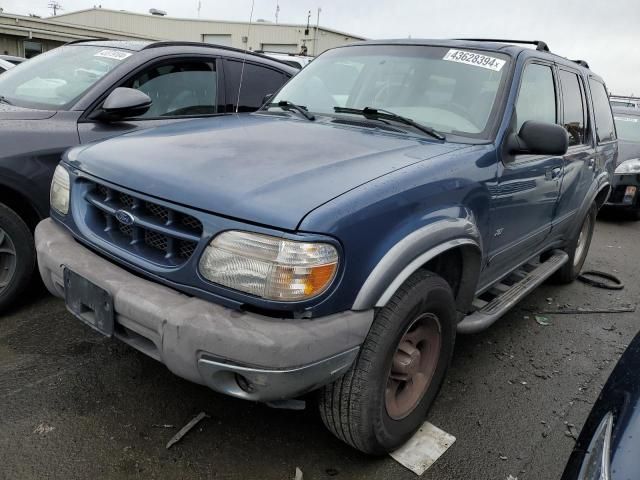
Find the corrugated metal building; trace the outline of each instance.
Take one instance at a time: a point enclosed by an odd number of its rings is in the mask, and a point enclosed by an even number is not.
[[[265,50],[292,53],[299,53],[304,45],[310,55],[319,54],[328,49],[363,39],[364,38],[323,27],[316,29],[313,25],[307,31],[305,25],[285,24],[278,24],[262,21],[255,22],[250,27],[248,22],[240,22],[176,18],[172,17],[112,10],[100,8],[95,8],[57,15],[56,21],[91,27],[106,32],[127,32],[154,38],[212,43],[252,50]]]
[[[87,38],[98,38],[107,36],[105,32],[94,28],[60,22],[56,20],[0,13],[0,54],[23,56],[30,57],[51,49],[70,41]],[[135,40],[150,39],[135,33],[128,33],[109,31],[108,37],[112,39]]]
[[[305,46],[309,55],[317,55],[330,48],[358,41],[364,38],[323,27],[316,29],[313,25],[307,30],[305,25],[277,24],[261,21],[253,23],[211,20],[187,19],[97,8],[56,15],[45,19],[10,14],[0,13],[0,53],[30,57],[51,49],[70,41],[85,38],[171,40],[205,42],[245,49],[297,53]]]

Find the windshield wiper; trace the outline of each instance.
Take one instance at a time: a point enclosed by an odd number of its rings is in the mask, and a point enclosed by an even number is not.
[[[265,106],[266,109],[273,107],[278,107],[286,111],[295,111],[299,113],[303,116],[310,121],[315,121],[315,116],[307,111],[307,109],[305,106],[301,106],[289,101],[280,101],[278,102],[270,103]]]
[[[10,105],[13,105],[13,103],[8,100],[5,96],[0,95],[0,102],[3,103]]]
[[[425,125],[418,123],[411,119],[392,112],[387,110],[368,107],[360,109],[341,107],[334,107],[334,112],[339,113],[356,114],[364,116],[365,118],[378,119],[383,119],[395,121],[411,126],[439,140],[445,140],[445,136],[441,134],[434,129]]]

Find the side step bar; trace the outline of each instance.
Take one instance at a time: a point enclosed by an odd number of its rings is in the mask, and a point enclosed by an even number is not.
[[[478,309],[465,317],[457,326],[458,333],[468,334],[480,332],[490,326],[565,264],[569,258],[566,252],[559,250],[555,250],[550,258],[544,262],[535,264],[528,264],[515,271],[503,281],[493,286],[487,293],[497,295],[492,300],[488,301],[477,298],[472,305]],[[511,285],[504,284],[510,280],[515,282]]]

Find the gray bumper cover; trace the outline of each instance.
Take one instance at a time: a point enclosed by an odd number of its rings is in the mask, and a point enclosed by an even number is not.
[[[353,362],[373,320],[373,311],[355,312],[351,311],[312,320],[275,319],[256,314],[236,311],[194,297],[190,297],[163,285],[138,277],[99,256],[75,241],[66,229],[47,219],[38,225],[35,235],[40,273],[49,292],[64,299],[63,269],[68,268],[109,292],[113,297],[116,316],[116,337],[166,365],[176,375],[227,394],[251,400],[268,401],[295,397],[333,381],[346,372]]]

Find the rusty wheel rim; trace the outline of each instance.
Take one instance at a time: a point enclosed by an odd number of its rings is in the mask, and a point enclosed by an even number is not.
[[[388,416],[395,420],[400,420],[410,415],[421,401],[431,382],[437,367],[441,349],[441,334],[440,323],[436,315],[429,313],[422,313],[410,325],[398,343],[390,366],[385,393],[385,404]]]

